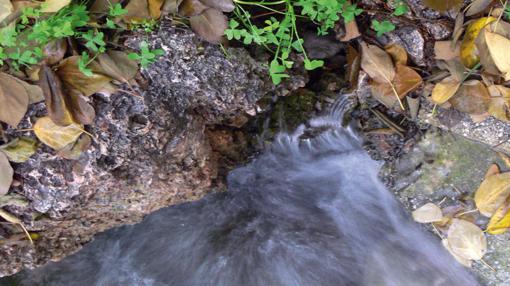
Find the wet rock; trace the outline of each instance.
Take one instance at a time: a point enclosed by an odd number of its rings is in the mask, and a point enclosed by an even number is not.
[[[26,198],[30,204],[6,207],[9,211],[21,218],[30,232],[38,232],[40,237],[33,247],[25,243],[0,245],[0,276],[12,274],[25,267],[35,267],[51,260],[58,260],[76,251],[95,234],[118,225],[138,222],[145,215],[165,206],[199,198],[211,189],[211,183],[217,176],[217,160],[212,154],[209,137],[214,135],[206,134],[207,124],[220,124],[254,108],[256,101],[269,94],[282,94],[307,81],[304,75],[275,90],[267,74],[266,66],[253,59],[244,49],[228,48],[226,56],[219,47],[203,43],[192,32],[167,27],[148,39],[151,46],[164,49],[167,55],[142,73],[149,83],[147,89],[138,96],[130,94],[95,95],[93,102],[97,116],[93,125],[86,128],[94,137],[92,147],[76,161],[65,160],[56,156],[54,151],[44,147],[27,162],[15,166],[17,179],[22,183],[11,190],[11,194],[18,193]],[[29,128],[36,118],[44,115],[44,107],[40,104],[32,107],[21,128]],[[11,137],[20,135],[9,129],[6,134]],[[136,39],[130,41],[130,45],[137,46]]]

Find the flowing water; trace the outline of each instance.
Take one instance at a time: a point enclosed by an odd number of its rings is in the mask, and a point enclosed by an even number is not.
[[[189,286],[295,286],[345,285],[428,286],[434,285],[455,286],[479,285],[477,281],[445,251],[438,240],[415,224],[377,177],[379,164],[372,160],[361,147],[361,142],[351,129],[342,127],[340,123],[350,101],[343,99],[328,116],[312,120],[292,134],[280,134],[270,149],[248,165],[232,171],[228,178],[228,191],[210,195],[202,200],[163,209],[149,216],[140,224],[118,228],[102,234],[76,254],[63,260],[33,271],[27,271],[0,284],[7,285],[162,285]]]

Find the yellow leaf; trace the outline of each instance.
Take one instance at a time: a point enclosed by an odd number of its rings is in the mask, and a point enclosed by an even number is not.
[[[478,19],[469,24],[466,30],[465,35],[462,41],[460,49],[460,54],[462,63],[468,68],[473,68],[480,60],[479,56],[479,52],[475,44],[475,40],[476,40],[481,30],[488,24],[496,20],[496,18],[490,17],[485,17]]]
[[[52,13],[57,12],[63,8],[67,6],[71,3],[71,0],[47,0],[42,4],[41,9],[41,11],[44,13]]]
[[[22,163],[26,161],[36,152],[37,148],[37,143],[35,140],[28,137],[20,137],[22,138],[17,138],[10,142],[4,145],[0,146],[0,151],[4,152],[10,161],[17,163]]]
[[[432,101],[436,104],[442,104],[449,100],[456,93],[459,88],[461,84],[459,81],[454,78],[454,77],[451,76],[444,79],[440,82],[435,85],[432,91],[432,95],[431,97]]]
[[[464,259],[471,260],[478,260],[482,258],[486,251],[487,247],[486,237],[484,235],[482,230],[476,225],[465,220],[458,219],[454,219],[447,233],[448,244],[452,253]]]
[[[42,117],[37,120],[33,127],[36,136],[45,144],[56,150],[61,150],[69,144],[77,140],[77,139],[83,132],[83,126],[75,123],[73,123],[67,126],[61,126],[57,125],[48,117]]]
[[[442,212],[440,208],[436,205],[433,203],[427,203],[419,208],[412,212],[412,216],[415,221],[421,223],[428,223],[441,221],[443,218]]]
[[[498,69],[502,72],[504,77],[506,81],[510,80],[510,58],[508,55],[508,50],[510,46],[510,40],[498,34],[486,31],[485,32],[485,39],[491,56],[494,62]]]
[[[510,194],[510,172],[506,172],[489,176],[482,182],[475,194],[474,200],[478,209],[481,214],[487,217],[491,217],[498,208],[502,205],[505,200]]]
[[[510,196],[505,200],[504,204],[499,207],[491,218],[488,224],[487,229],[488,234],[501,234],[507,231],[510,226]]]

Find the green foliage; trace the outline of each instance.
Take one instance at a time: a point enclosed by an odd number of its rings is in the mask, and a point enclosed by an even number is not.
[[[93,73],[91,69],[87,67],[93,60],[93,58],[91,61],[90,57],[87,52],[82,52],[81,58],[80,59],[78,63],[78,67],[81,72],[85,75],[89,77],[93,77]]]
[[[406,3],[402,0],[396,0],[394,1],[396,5],[396,6],[394,10],[393,15],[398,16],[404,15],[404,14],[408,12],[408,7]]]
[[[98,53],[104,53],[106,49],[106,44],[103,39],[105,35],[101,32],[94,31],[92,30],[88,30],[87,32],[82,34],[82,38],[86,40],[86,42],[85,46],[93,52]]]
[[[372,20],[372,24],[371,27],[377,32],[377,36],[379,37],[388,32],[395,30],[395,25],[390,22],[387,20],[380,22],[376,20]]]
[[[88,11],[84,5],[70,5],[57,13],[47,18],[41,17],[41,13],[39,9],[29,7],[24,9],[20,17],[20,21],[15,27],[1,29],[0,38],[0,64],[3,64],[5,60],[9,60],[10,64],[16,69],[23,65],[27,66],[35,64],[41,60],[44,55],[42,51],[45,45],[51,41],[81,34],[78,29],[86,26],[89,20]],[[95,37],[93,43],[97,44],[98,38]],[[32,21],[34,25],[29,25]]]
[[[113,17],[113,18],[121,16],[127,14],[128,10],[123,8],[122,9],[122,5],[119,3],[114,4],[116,5],[111,5],[111,2],[110,4],[108,14],[108,16]]]
[[[507,19],[510,20],[510,7],[508,4],[506,7],[505,5],[504,13]]]
[[[156,61],[158,56],[160,56],[164,55],[164,51],[161,49],[150,50],[147,42],[143,41],[140,45],[140,52],[139,54],[135,53],[131,53],[128,55],[129,59],[139,61],[142,67],[145,68]]]
[[[351,21],[363,11],[355,6],[357,5],[350,4],[345,0],[299,0],[295,1],[287,0],[283,0],[275,2],[262,1],[260,2],[254,2],[236,1],[237,5],[234,11],[235,18],[230,20],[228,29],[225,30],[225,34],[229,40],[235,39],[241,41],[247,45],[254,43],[265,47],[274,54],[269,66],[270,75],[274,84],[279,84],[284,78],[288,77],[287,70],[293,67],[294,63],[290,58],[290,54],[294,52],[303,54],[305,70],[313,70],[324,65],[323,61],[309,59],[303,45],[303,40],[298,32],[296,22],[299,17],[312,21],[318,25],[318,35],[326,35],[331,28],[333,28],[336,22],[342,19],[346,23]],[[270,17],[263,22],[264,24],[260,26],[254,25],[251,20],[252,16],[249,12],[244,9],[242,5],[253,5],[264,8],[280,16]],[[284,9],[274,10],[272,5],[279,5],[284,6]],[[300,15],[295,14],[296,9],[300,11]]]

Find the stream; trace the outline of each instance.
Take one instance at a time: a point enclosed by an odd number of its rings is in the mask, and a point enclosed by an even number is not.
[[[228,191],[209,195],[201,200],[162,209],[146,217],[140,224],[125,226],[102,233],[77,253],[63,260],[32,271],[24,271],[14,276],[0,280],[0,285],[103,285],[249,286],[284,285],[384,285],[391,286],[428,285],[460,286],[479,285],[476,279],[441,246],[440,241],[415,223],[378,179],[379,163],[371,159],[362,148],[362,142],[351,127],[343,127],[341,123],[346,111],[353,104],[344,96],[325,116],[312,119],[292,133],[278,135],[270,148],[246,166],[235,169],[228,176]]]

